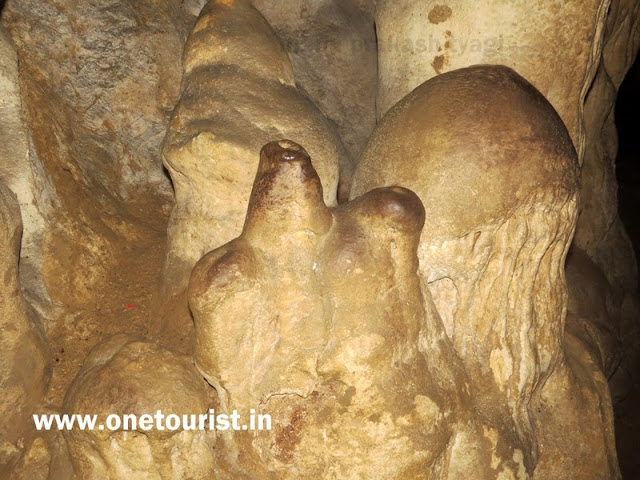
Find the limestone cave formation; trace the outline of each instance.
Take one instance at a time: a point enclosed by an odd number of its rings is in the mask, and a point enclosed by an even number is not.
[[[7,0],[0,2],[0,446],[0,479],[15,480],[414,480],[600,480],[640,478],[640,299],[638,286],[640,151],[635,120],[640,104],[640,3],[636,0],[503,0]],[[75,425],[43,427],[43,419],[74,419]],[[78,423],[91,417],[94,427]]]

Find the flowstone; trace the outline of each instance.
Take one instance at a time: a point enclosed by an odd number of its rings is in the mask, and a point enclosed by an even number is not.
[[[530,84],[508,67],[478,66],[442,74],[422,84],[387,113],[374,132],[356,172],[352,194],[356,196],[374,188],[400,184],[415,191],[428,209],[418,251],[425,295],[431,295],[470,380],[469,393],[477,401],[475,414],[488,420],[490,425],[523,450],[527,474],[540,478],[619,478],[612,433],[611,404],[601,365],[575,341],[575,331],[565,334],[567,298],[564,264],[576,223],[579,181],[578,159],[565,126],[548,101]],[[588,433],[579,427],[585,411],[592,426]],[[554,460],[559,450],[564,452],[564,462]],[[569,438],[580,447],[569,448]]]

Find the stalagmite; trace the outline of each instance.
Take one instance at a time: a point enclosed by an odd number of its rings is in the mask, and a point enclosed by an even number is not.
[[[489,430],[483,418],[474,418],[464,373],[429,296],[421,294],[416,250],[425,212],[415,193],[400,187],[375,189],[342,206],[330,210],[323,204],[321,184],[304,148],[285,139],[264,146],[243,231],[238,238],[206,255],[195,267],[190,284],[190,304],[196,323],[195,361],[198,368],[219,393],[222,411],[269,413],[273,417],[274,431],[221,436],[220,451],[225,453],[224,478],[294,478],[395,479],[490,478],[494,469],[511,476],[524,468],[522,452],[508,444],[496,444],[496,430]]]
[[[190,324],[183,295],[191,269],[203,254],[229,241],[240,233],[261,146],[270,141],[283,137],[292,138],[306,145],[316,160],[317,169],[324,188],[324,199],[330,206],[336,203],[339,158],[344,151],[339,140],[317,108],[296,89],[292,68],[286,52],[268,23],[246,0],[229,2],[212,0],[204,8],[185,48],[183,91],[169,127],[164,148],[164,159],[175,189],[176,203],[172,211],[168,231],[168,249],[163,280],[166,295],[176,312],[175,316],[166,315],[158,330],[164,332],[183,329]]]

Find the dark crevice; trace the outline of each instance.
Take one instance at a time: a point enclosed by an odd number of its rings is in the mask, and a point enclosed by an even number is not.
[[[619,90],[615,110],[615,120],[618,133],[619,147],[616,162],[616,173],[618,181],[618,196],[620,216],[630,237],[637,259],[640,259],[640,216],[638,212],[640,205],[640,62],[637,56],[635,62],[627,74]],[[627,396],[614,404],[617,451],[623,480],[640,479],[640,460],[637,455],[637,446],[640,439],[640,390],[636,385]],[[637,376],[637,372],[631,372],[632,377]]]
[[[637,211],[640,206],[640,63],[637,56],[635,62],[627,74],[619,90],[615,112],[615,118],[619,141],[619,148],[616,163],[616,172],[619,184],[619,206],[621,218],[625,225],[634,247],[636,258],[640,258],[640,216]]]

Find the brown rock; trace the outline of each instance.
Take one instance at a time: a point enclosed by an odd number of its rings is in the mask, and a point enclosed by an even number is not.
[[[621,333],[620,314],[614,290],[607,280],[601,269],[582,251],[574,246],[571,250],[567,259],[566,272],[568,291],[568,311],[572,318],[572,322],[582,324],[580,328],[572,328],[573,334],[584,337],[583,343],[587,343],[595,349],[598,359],[596,363],[607,377],[613,374],[621,359]]]
[[[575,243],[583,250],[600,266],[617,293],[636,294],[638,283],[637,263],[633,261],[633,249],[618,215],[618,201],[615,163],[618,147],[614,109],[619,87],[636,56],[640,47],[640,4],[633,0],[612,0],[608,14],[601,58],[598,63],[597,73],[584,103],[584,121],[586,134],[582,175],[582,193],[581,212],[576,231]]]
[[[153,416],[159,410],[166,416],[204,415],[213,407],[208,386],[194,368],[190,358],[178,356],[154,344],[132,336],[116,335],[95,347],[87,358],[83,367],[65,397],[64,410],[66,414],[85,414],[98,415],[98,424],[109,425],[106,420],[108,415],[119,415],[121,419],[128,414]],[[215,433],[207,430],[170,430],[168,421],[161,430],[156,423],[150,430],[138,425],[134,428],[81,430],[77,428],[65,432],[77,476],[83,480],[150,479],[211,479],[215,460]]]
[[[431,295],[470,379],[469,392],[477,403],[475,413],[499,430],[496,438],[521,450],[524,472],[542,478],[618,478],[617,462],[611,441],[612,420],[608,389],[602,371],[601,357],[590,348],[585,352],[564,334],[567,297],[563,269],[577,214],[578,162],[569,135],[555,110],[533,86],[507,67],[478,66],[446,73],[429,80],[409,94],[385,116],[373,134],[354,178],[352,196],[379,187],[402,184],[415,191],[428,209],[418,251],[425,295]],[[588,408],[592,428],[586,438],[577,414]],[[581,448],[567,452],[569,438],[580,438]],[[579,465],[584,455],[590,456],[589,468]],[[560,450],[566,458],[563,462],[554,460]]]
[[[638,273],[628,237],[618,217],[615,166],[617,147],[613,108],[619,86],[640,48],[640,4],[634,0],[553,1],[534,3],[521,0],[506,3],[492,0],[477,2],[458,0],[446,2],[407,0],[383,0],[377,2],[376,19],[379,47],[378,114],[379,118],[412,89],[438,74],[477,64],[501,64],[512,68],[529,81],[549,100],[566,125],[577,152],[582,171],[581,208],[574,242],[600,266],[616,292],[618,306],[631,300],[622,297],[636,294]]]
[[[50,476],[50,471],[49,467],[51,460],[51,456],[48,445],[42,437],[37,437],[29,446],[25,453],[11,473],[10,480],[49,480]]]
[[[50,325],[61,314],[79,305],[86,308],[108,281],[109,272],[122,250],[121,239],[132,240],[140,235],[139,223],[161,213],[160,206],[170,202],[170,184],[162,169],[161,144],[172,107],[177,99],[180,82],[180,57],[188,28],[187,19],[173,0],[119,2],[94,0],[80,3],[68,0],[52,4],[29,0],[6,2],[1,20],[16,43],[20,62],[20,84],[26,125],[30,133],[29,162],[35,185],[35,207],[45,220],[37,237],[32,238],[32,284],[25,285],[37,308],[45,314]],[[150,198],[157,199],[152,208]]]
[[[619,327],[615,321],[620,315],[615,311],[612,290],[603,274],[585,253],[574,247],[570,252],[567,260],[566,271],[569,297],[567,318],[561,359],[542,389],[538,410],[534,418],[540,445],[540,461],[536,467],[534,479],[556,478],[558,472],[570,472],[571,479],[619,478],[620,474],[616,460],[616,451],[612,405],[607,378],[616,368],[620,359]],[[592,432],[588,441],[576,441],[577,432]],[[572,455],[559,455],[570,450]]]
[[[18,58],[15,46],[4,27],[0,25],[0,93],[2,100],[0,104],[0,141],[3,147],[0,151],[0,180],[16,194],[20,206],[23,228],[20,253],[21,257],[20,280],[28,299],[37,303],[38,298],[42,299],[47,297],[46,290],[40,269],[42,268],[42,255],[40,243],[46,228],[44,217],[38,206],[37,198],[46,194],[51,194],[51,190],[42,193],[43,186],[38,180],[38,174],[33,169],[29,157],[29,134],[23,117],[18,70]]]
[[[163,280],[167,303],[178,311],[173,321],[167,307],[157,330],[169,338],[176,329],[182,332],[191,325],[186,303],[180,296],[186,287],[192,267],[205,253],[240,235],[261,145],[283,136],[293,138],[307,145],[317,160],[317,168],[323,184],[325,201],[331,205],[336,203],[339,158],[343,153],[340,141],[316,107],[296,89],[293,71],[285,50],[267,22],[246,0],[230,2],[212,0],[204,8],[190,36],[185,50],[183,91],[170,125],[164,147],[164,161],[173,181],[176,199],[168,229],[168,250]]]

